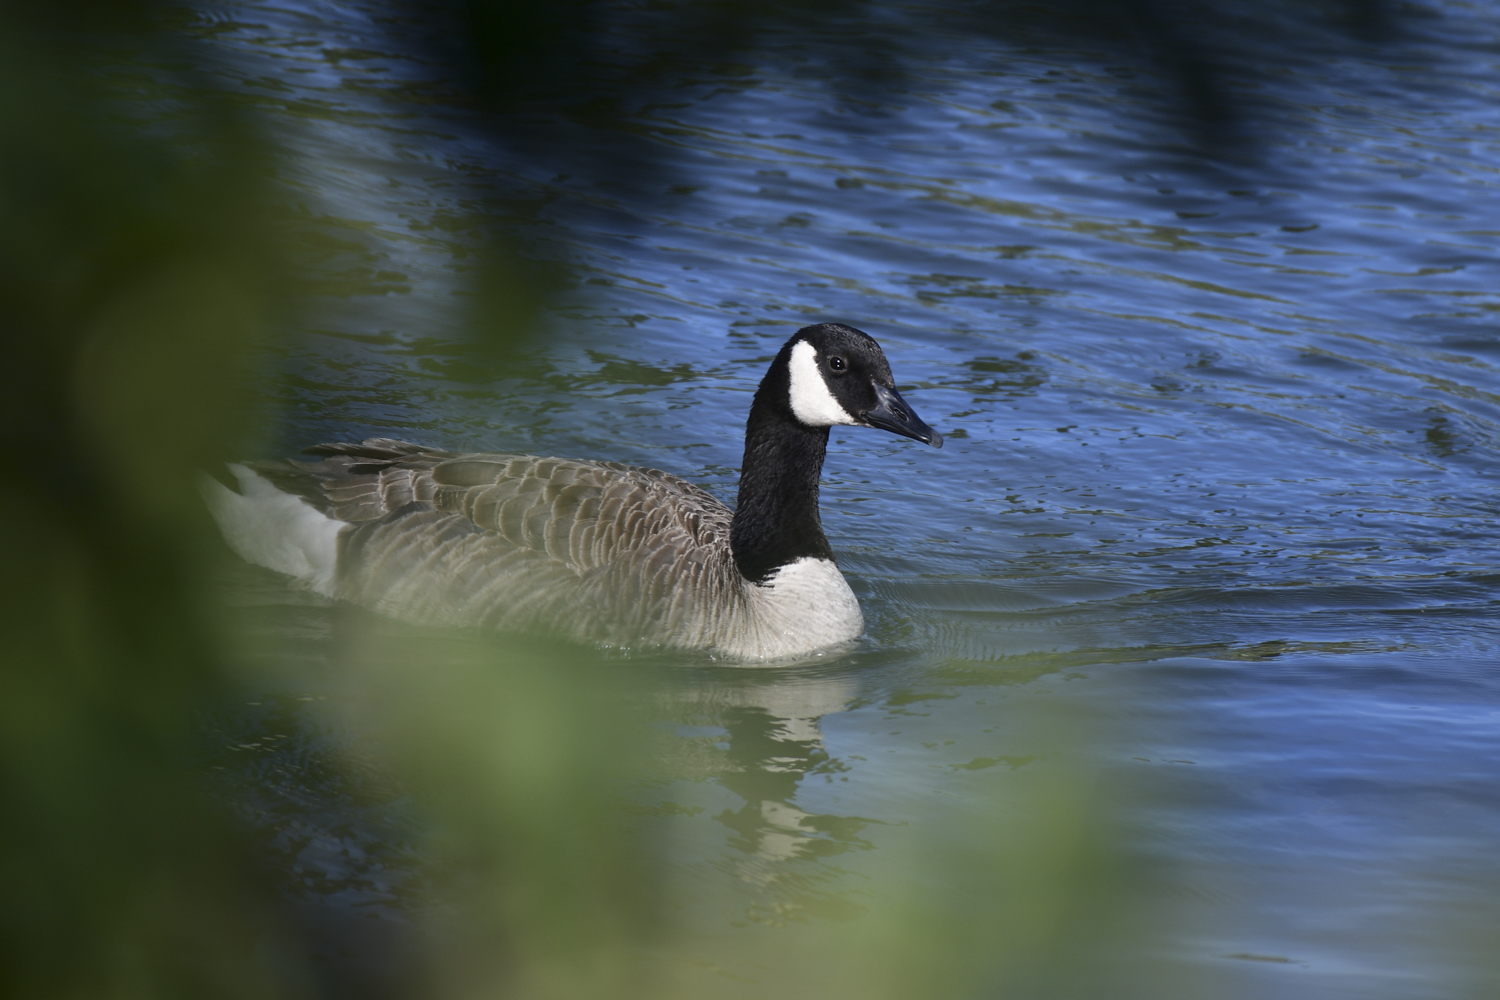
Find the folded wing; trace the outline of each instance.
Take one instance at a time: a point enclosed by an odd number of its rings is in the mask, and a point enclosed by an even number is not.
[[[415,622],[542,630],[592,641],[696,645],[734,608],[737,576],[729,550],[730,509],[702,489],[669,474],[619,464],[502,454],[462,454],[430,450],[406,442],[377,438],[356,444],[334,443],[307,450],[323,460],[258,463],[254,469],[281,489],[299,496],[327,515],[350,525],[340,536],[334,595]]]

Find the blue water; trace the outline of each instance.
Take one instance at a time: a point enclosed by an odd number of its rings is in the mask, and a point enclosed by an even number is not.
[[[862,646],[830,663],[756,672],[689,660],[662,680],[662,717],[694,767],[667,767],[653,792],[681,898],[702,900],[687,933],[708,956],[733,953],[733,938],[861,912],[860,869],[913,825],[939,840],[1006,776],[1035,774],[1081,753],[1125,812],[1129,851],[1151,878],[1169,957],[1224,996],[1447,997],[1466,987],[1453,941],[1483,918],[1500,829],[1500,545],[1495,528],[1500,436],[1500,74],[1500,5],[1453,1],[1401,7],[1391,38],[1378,42],[1270,16],[1220,24],[1210,39],[1254,41],[1226,88],[1244,109],[1231,137],[1206,152],[1174,112],[1172,81],[1136,50],[1023,22],[997,34],[975,31],[964,4],[920,3],[768,28],[742,51],[646,66],[639,57],[666,17],[652,7],[606,6],[609,51],[584,69],[600,95],[631,94],[602,113],[538,101],[498,114],[473,110],[419,42],[440,28],[398,3],[223,3],[202,7],[193,52],[286,151],[276,170],[287,229],[304,247],[307,306],[267,355],[262,389],[285,451],[316,441],[385,434],[445,447],[606,458],[666,469],[732,498],[749,396],[779,344],[802,324],[834,319],[864,328],[884,345],[903,394],[949,441],[940,453],[860,429],[835,430],[825,471],[824,526],[870,622]],[[555,290],[520,357],[495,358],[470,326],[497,233],[537,260],[535,283]],[[1089,746],[1026,726],[1036,706],[1064,701],[1096,728]],[[319,875],[325,899],[353,891],[336,850],[285,861]],[[285,597],[314,662],[327,608]],[[328,833],[334,819],[309,820],[313,841],[365,848],[391,834]],[[398,908],[409,863],[392,863],[367,900]],[[277,604],[275,580],[254,578],[257,600]],[[287,780],[257,777],[256,795]]]

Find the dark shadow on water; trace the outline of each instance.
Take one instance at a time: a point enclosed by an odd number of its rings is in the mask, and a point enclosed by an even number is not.
[[[1041,6],[1012,0],[959,7],[937,5],[912,8],[858,0],[824,0],[762,7],[712,0],[663,4],[622,10],[604,2],[506,3],[470,0],[445,7],[436,22],[453,26],[468,45],[455,50],[451,34],[422,30],[412,41],[434,40],[436,59],[466,68],[461,75],[475,101],[499,113],[495,127],[510,140],[518,139],[542,122],[512,112],[548,108],[589,126],[627,132],[639,105],[671,101],[671,91],[688,79],[720,77],[728,88],[754,85],[757,68],[791,46],[803,55],[798,73],[823,78],[831,87],[857,92],[872,107],[908,86],[905,64],[966,36],[994,40],[1020,49],[1099,50],[1160,80],[1157,98],[1163,144],[1185,143],[1205,164],[1243,162],[1255,155],[1255,126],[1262,113],[1249,96],[1280,62],[1336,52],[1354,54],[1371,44],[1400,38],[1400,20],[1386,0],[1349,0],[1323,9],[1288,3],[1257,3],[1252,9],[1224,0],[1190,7],[1170,0],[1069,0]],[[645,146],[623,142],[611,150],[620,184],[649,187],[660,183],[662,165]]]

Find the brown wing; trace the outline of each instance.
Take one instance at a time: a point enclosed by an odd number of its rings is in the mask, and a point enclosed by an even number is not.
[[[515,628],[535,628],[597,641],[696,644],[720,618],[738,579],[729,550],[730,509],[706,492],[676,476],[624,465],[518,455],[446,453],[388,439],[371,439],[359,444],[325,444],[309,451],[328,456],[321,462],[262,463],[256,471],[352,527],[341,538],[337,589],[340,596],[408,620]]]
[[[355,524],[383,517],[413,501],[431,502],[434,492],[429,470],[450,457],[450,453],[388,438],[371,438],[359,443],[328,443],[305,449],[304,453],[329,456],[317,463],[291,460],[253,463],[252,468],[280,488],[303,498],[320,510],[337,519]]]

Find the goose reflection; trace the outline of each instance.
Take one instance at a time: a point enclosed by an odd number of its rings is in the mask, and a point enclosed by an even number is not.
[[[820,728],[820,719],[844,710],[857,694],[858,684],[848,676],[783,676],[773,681],[718,679],[681,693],[693,714],[725,730],[725,767],[718,776],[718,784],[744,800],[739,809],[725,809],[713,818],[731,831],[729,846],[761,862],[822,858],[873,846],[860,835],[872,821],[864,818],[809,812],[796,802],[803,780],[820,774],[837,781],[849,767],[827,751]],[[743,873],[757,882],[775,878],[774,869],[752,864]]]

